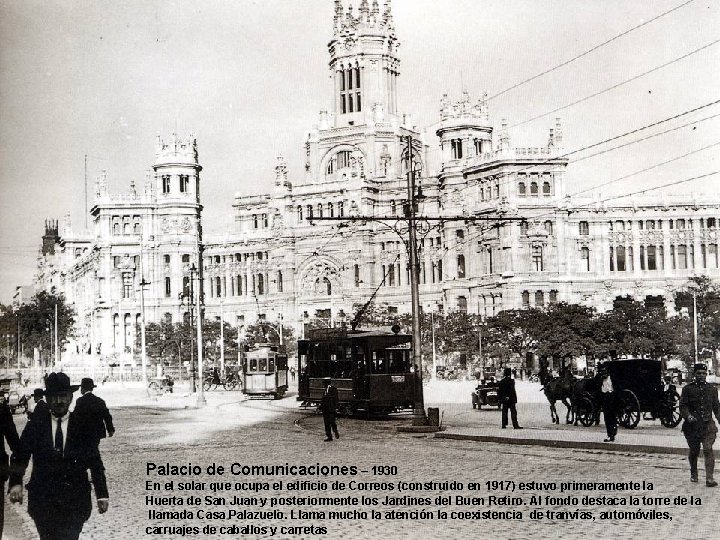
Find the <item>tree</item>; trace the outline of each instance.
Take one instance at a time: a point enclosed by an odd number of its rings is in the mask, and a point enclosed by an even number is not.
[[[543,325],[543,320],[546,316],[542,310],[534,308],[520,309],[505,310],[487,319],[488,331],[487,347],[489,355],[498,357],[505,361],[509,360],[513,354],[518,355],[524,363],[528,352],[535,351],[538,345],[540,335],[538,331]]]
[[[50,353],[53,349],[55,337],[55,309],[57,305],[57,342],[60,350],[74,336],[75,328],[75,314],[73,309],[65,303],[65,295],[42,291],[34,295],[29,303],[21,305],[15,312],[20,330],[20,337],[26,348],[37,348],[43,351],[47,351],[46,359],[50,359]]]
[[[538,319],[535,328],[530,332],[537,340],[536,354],[560,359],[576,357],[591,354],[595,347],[595,340],[593,339],[592,322],[595,317],[595,309],[589,307],[561,302],[550,306]]]
[[[257,321],[256,323],[248,325],[244,328],[244,345],[251,347],[257,344],[267,343],[278,348],[278,351],[283,353],[291,357],[297,356],[297,341],[292,327],[288,325],[282,325],[271,323],[267,321]],[[282,327],[282,334],[283,342],[280,346],[280,327]]]
[[[694,314],[694,305],[697,305],[698,345],[698,351],[702,356],[704,351],[710,352],[711,357],[715,358],[720,347],[720,285],[707,276],[698,276],[690,278],[688,285],[684,288],[675,292],[674,297],[676,310],[680,312],[687,312],[692,325]],[[694,342],[691,338],[688,352],[682,355],[690,363],[694,357]]]

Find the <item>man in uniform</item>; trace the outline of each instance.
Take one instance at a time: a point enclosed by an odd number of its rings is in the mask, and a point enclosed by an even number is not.
[[[325,442],[329,442],[333,440],[332,436],[334,431],[335,438],[339,438],[338,428],[336,422],[336,412],[339,400],[337,388],[331,384],[331,380],[329,377],[325,379],[326,388],[320,404],[321,411],[322,411],[326,436]]]
[[[78,385],[71,385],[69,377],[63,373],[50,373],[46,379],[45,395],[48,401],[49,412],[41,415],[36,413],[26,425],[20,438],[20,446],[11,457],[9,501],[21,503],[23,499],[23,476],[31,458],[33,462],[31,477],[27,485],[28,493],[28,512],[34,521],[41,540],[77,540],[92,510],[91,489],[87,474],[89,470],[97,501],[98,513],[105,513],[109,507],[108,492],[104,469],[95,437],[88,424],[68,411]]]
[[[512,371],[509,367],[504,369],[504,377],[500,382],[498,386],[498,398],[502,406],[502,422],[501,427],[506,429],[508,422],[508,409],[511,414],[511,418],[514,429],[523,429],[518,424],[516,407],[517,397],[515,387],[515,382],[511,377]]]
[[[694,381],[684,387],[680,399],[680,413],[684,420],[682,430],[686,438],[689,448],[688,458],[690,463],[691,481],[698,482],[698,472],[697,465],[701,444],[703,449],[706,478],[706,486],[715,488],[718,484],[714,479],[714,458],[713,447],[718,429],[713,419],[713,414],[720,421],[720,406],[716,388],[706,383],[707,373],[707,367],[703,364],[694,364]]]

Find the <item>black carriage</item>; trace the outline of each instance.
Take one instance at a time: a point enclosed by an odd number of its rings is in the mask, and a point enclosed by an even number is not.
[[[324,329],[313,333],[309,338],[298,341],[299,372],[298,399],[306,406],[318,404],[323,396],[327,378],[338,389],[339,409],[342,414],[385,414],[399,410],[413,408],[417,389],[417,371],[412,365],[411,346],[412,336],[377,330]]]
[[[501,408],[501,404],[498,397],[498,388],[499,384],[493,376],[489,379],[482,379],[471,395],[473,409],[481,409],[483,405],[493,407]]]
[[[242,380],[242,392],[251,397],[271,397],[275,399],[282,399],[288,388],[288,361],[287,356],[276,351],[273,346],[262,344],[247,352],[243,361]]]
[[[642,416],[647,420],[659,419],[664,427],[675,428],[681,421],[679,410],[679,396],[674,385],[663,382],[661,364],[660,360],[640,359],[626,359],[605,362],[603,365],[607,367],[615,394],[618,423],[626,428],[631,429],[637,426]],[[596,422],[601,406],[600,379],[598,375],[595,379],[585,379],[576,383],[573,401],[576,416],[582,425],[589,426]]]

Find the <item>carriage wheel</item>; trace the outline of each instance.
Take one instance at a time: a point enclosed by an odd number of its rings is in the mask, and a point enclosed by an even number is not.
[[[210,391],[211,389],[215,389],[218,385],[214,384],[212,379],[208,378],[203,381],[203,390],[206,391]]]
[[[148,393],[151,395],[159,395],[162,393],[160,387],[158,383],[154,381],[153,381],[148,384]]]
[[[235,389],[237,383],[235,379],[230,379],[232,380],[226,380],[223,384],[224,389],[228,391],[231,391]]]
[[[680,423],[681,419],[679,411],[679,398],[678,393],[674,390],[667,390],[663,396],[663,402],[660,409],[660,419],[663,426],[669,428],[674,428]]]
[[[617,399],[617,418],[619,424],[628,429],[633,429],[638,425],[640,418],[640,406],[639,401],[634,393],[630,390],[624,389],[626,390],[621,391]]]
[[[588,395],[583,395],[579,397],[575,410],[577,418],[584,427],[588,427],[593,425],[595,420],[595,408],[591,399]]]

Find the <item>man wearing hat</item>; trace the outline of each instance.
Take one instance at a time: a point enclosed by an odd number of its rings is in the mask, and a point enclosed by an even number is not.
[[[686,438],[689,448],[689,453],[688,457],[691,471],[691,482],[698,482],[698,473],[697,464],[701,444],[703,449],[706,478],[706,486],[715,488],[718,484],[714,479],[714,458],[713,447],[718,429],[713,419],[713,414],[720,421],[720,405],[716,388],[706,383],[707,373],[707,367],[703,364],[694,364],[694,380],[683,388],[680,400],[680,413],[684,420],[682,430]]]
[[[511,378],[512,372],[512,368],[506,367],[503,372],[504,378],[498,383],[498,399],[502,407],[501,420],[501,428],[506,429],[508,422],[508,411],[510,411],[511,419],[514,429],[523,429],[518,423],[516,406],[517,402],[517,396],[515,388],[515,381]]]
[[[13,453],[19,451],[20,442],[12,414],[6,401],[3,400],[0,404],[0,490],[4,491],[6,481],[9,474],[9,464],[8,455],[5,446],[5,440]],[[1,538],[4,526],[4,496],[0,493],[0,536]]]
[[[32,411],[28,411],[27,414],[28,418],[32,418],[32,417],[36,412],[40,412],[42,416],[42,414],[47,414],[48,410],[49,410],[47,404],[44,400],[44,391],[40,388],[36,388],[33,392],[33,397],[35,405]]]
[[[604,442],[614,442],[618,432],[617,411],[616,405],[617,399],[608,368],[608,364],[602,364],[599,369],[600,381],[601,406],[606,427],[607,438],[604,439]]]
[[[337,388],[331,384],[331,379],[328,377],[324,379],[325,385],[325,391],[320,403],[320,407],[323,415],[324,425],[326,436],[325,442],[329,442],[333,440],[333,433],[335,434],[335,438],[339,438],[339,434],[336,421],[336,412],[339,400]]]
[[[80,417],[90,425],[96,435],[97,441],[108,436],[112,437],[115,431],[111,415],[103,399],[94,395],[92,391],[96,386],[92,378],[83,378],[81,381],[80,390],[82,395],[76,400],[75,409],[75,414]]]
[[[108,492],[103,464],[94,435],[86,423],[78,419],[74,412],[69,414],[69,408],[78,385],[71,385],[69,377],[63,373],[50,373],[46,380],[45,396],[48,402],[49,412],[34,415],[26,425],[20,438],[21,445],[13,454],[11,460],[9,500],[20,503],[23,499],[23,476],[31,458],[33,462],[31,477],[27,485],[28,493],[28,512],[34,521],[41,540],[76,540],[92,511],[91,491],[87,473],[89,469],[97,500],[97,509],[102,515],[109,507]]]

